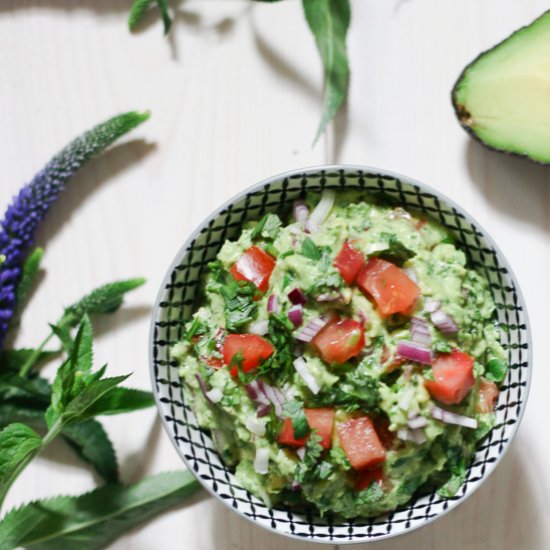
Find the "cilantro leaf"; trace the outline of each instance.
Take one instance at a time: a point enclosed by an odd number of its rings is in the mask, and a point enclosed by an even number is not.
[[[268,213],[261,218],[253,229],[250,236],[252,240],[262,237],[267,240],[275,240],[279,233],[282,223],[279,217],[274,214]]]
[[[490,360],[489,360],[486,366],[485,378],[490,381],[493,381],[497,383],[501,383],[504,379],[506,375],[508,370],[508,366],[505,362],[495,358]]]
[[[311,238],[307,237],[302,241],[302,247],[301,251],[303,256],[314,261],[318,261],[321,259],[322,255],[321,249],[313,242]]]
[[[304,459],[297,465],[295,473],[295,481],[301,484],[313,481],[317,478],[318,463],[324,449],[320,442],[322,441],[322,437],[313,432],[309,437],[306,443]]]
[[[401,267],[405,262],[414,257],[416,253],[405,246],[395,235],[391,234],[389,238],[389,245],[387,249],[381,250],[368,255],[379,257],[395,264],[396,265]]]
[[[295,400],[291,400],[286,402],[283,407],[283,412],[284,416],[290,418],[291,420],[295,439],[301,439],[307,436],[310,431],[310,427],[304,412],[303,404]]]
[[[377,481],[373,481],[368,488],[363,490],[359,492],[356,501],[357,505],[365,505],[370,504],[379,500],[384,496],[384,492],[381,486]]]

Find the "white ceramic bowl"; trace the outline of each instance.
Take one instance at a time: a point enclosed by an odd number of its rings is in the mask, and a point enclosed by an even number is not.
[[[457,205],[437,191],[413,179],[390,172],[361,166],[323,166],[288,172],[265,180],[241,192],[210,215],[191,235],[177,254],[162,283],[154,309],[150,345],[150,364],[153,388],[164,426],[181,457],[205,488],[235,512],[261,526],[284,535],[311,541],[336,544],[363,542],[396,536],[427,524],[454,508],[476,490],[495,468],[507,449],[516,431],[527,400],[531,369],[531,346],[528,319],[523,298],[508,263],[493,241],[475,220]],[[496,306],[496,321],[501,328],[501,342],[507,351],[510,368],[496,406],[496,425],[476,451],[465,481],[453,498],[443,499],[434,493],[417,498],[390,514],[370,519],[342,520],[328,516],[302,515],[286,508],[269,508],[239,485],[232,472],[222,461],[208,432],[201,430],[186,400],[176,362],[171,357],[171,346],[182,338],[183,323],[190,318],[201,298],[200,279],[205,272],[206,264],[213,259],[226,239],[237,238],[245,221],[258,219],[266,212],[288,211],[293,201],[308,192],[320,193],[324,188],[365,190],[374,196],[419,212],[438,221],[448,228],[467,257],[470,266],[478,270],[487,278]]]

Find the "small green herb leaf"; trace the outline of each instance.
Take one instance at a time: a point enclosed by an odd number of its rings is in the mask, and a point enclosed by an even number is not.
[[[53,333],[59,340],[63,348],[67,353],[71,353],[74,343],[71,331],[67,326],[61,325],[50,324],[49,325]]]
[[[324,131],[327,125],[338,111],[347,94],[349,79],[349,67],[346,46],[346,37],[350,22],[351,12],[349,0],[302,0],[303,7],[306,19],[315,39],[316,44],[322,59],[324,71],[324,87],[323,112],[314,142],[315,144]]]
[[[405,246],[403,244],[395,235],[390,235],[389,244],[388,248],[371,254],[370,256],[376,256],[391,262],[400,267],[407,261],[416,255],[416,253]]]
[[[292,400],[285,403],[283,407],[283,415],[291,419],[294,433],[294,439],[301,439],[307,436],[310,431],[310,428],[304,411],[303,404],[294,400]]]
[[[322,252],[320,248],[313,242],[311,238],[306,237],[302,243],[302,255],[309,259],[315,261],[319,261],[322,256]]]
[[[268,240],[274,240],[277,236],[282,226],[282,222],[278,216],[274,214],[269,213],[265,215],[261,218],[253,229],[250,236],[252,240],[261,237]]]
[[[493,381],[497,383],[501,383],[504,379],[508,370],[508,366],[505,362],[498,359],[492,359],[487,362],[485,376],[488,380]]]
[[[0,550],[10,550],[16,547],[22,546],[31,550],[57,550],[61,547],[65,550],[100,550],[128,530],[170,508],[179,504],[198,490],[200,485],[189,471],[167,473],[148,477],[134,485],[108,485],[77,497],[64,496],[32,502],[9,512],[0,523]]]

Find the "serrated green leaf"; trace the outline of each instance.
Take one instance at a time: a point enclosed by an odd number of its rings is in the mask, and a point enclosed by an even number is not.
[[[93,466],[99,475],[108,483],[116,483],[119,481],[117,460],[113,445],[103,427],[99,422],[93,419],[87,421],[71,425],[64,428],[62,432],[63,437],[81,459]]]
[[[22,423],[34,426],[44,426],[44,417],[45,407],[44,405],[35,407],[17,402],[17,400],[12,400],[10,401],[0,403],[0,429],[4,428],[10,424],[15,423]]]
[[[97,407],[93,408],[93,404],[97,405],[98,400],[119,384],[128,378],[130,375],[119,376],[95,380],[88,384],[69,402],[60,416],[65,424],[84,421],[94,415],[99,415],[103,413]],[[110,400],[106,398],[105,402],[109,404]]]
[[[25,363],[35,352],[35,350],[31,348],[23,348],[25,349],[4,350],[0,350],[0,371],[9,370],[16,371],[20,369]],[[42,351],[38,353],[36,363],[48,360],[58,355],[58,352],[52,351]]]
[[[135,30],[137,26],[145,14],[151,6],[155,0],[135,0],[131,8],[128,21],[128,26],[130,31]]]
[[[168,8],[168,4],[167,0],[157,0],[157,3],[161,12],[164,28],[164,33],[165,35],[169,33],[172,23]]]
[[[75,370],[68,358],[58,369],[52,387],[51,403],[46,412],[45,418],[48,428],[51,428],[64,411],[72,396],[72,390],[74,386],[75,374]]]
[[[23,398],[30,399],[40,403],[49,403],[51,394],[50,385],[46,379],[36,376],[32,378],[22,377],[12,372],[0,374],[0,399],[4,401],[16,398]]]
[[[346,44],[346,39],[351,17],[351,10],[349,0],[302,0],[303,8],[307,22],[314,36],[317,47],[322,59],[324,71],[324,88],[322,117],[315,137],[314,145],[324,132],[327,125],[339,110],[347,94],[349,79],[349,67]]]
[[[37,452],[41,448],[42,440],[36,432],[26,425],[21,423],[12,423],[4,428],[0,433],[0,507],[8,489],[17,475]]]
[[[97,400],[88,410],[88,414],[92,416],[122,414],[146,408],[153,406],[155,402],[152,393],[145,391],[130,388],[120,387],[115,387],[102,397]]]
[[[130,529],[172,507],[181,503],[199,489],[200,485],[189,471],[166,473],[149,477],[134,485],[108,485],[78,497],[57,497],[52,499],[32,502],[8,513],[0,524],[0,550],[11,550],[16,547],[21,546],[31,550],[80,550],[94,550],[102,548]]]
[[[16,289],[16,306],[19,315],[33,286],[39,272],[41,260],[44,252],[42,248],[37,247],[28,255],[24,262],[20,279]]]
[[[87,314],[84,314],[74,342],[70,360],[71,363],[75,369],[82,373],[88,373],[91,371],[93,363],[93,333],[91,324]]]
[[[50,323],[49,325],[54,335],[58,338],[63,348],[67,353],[71,353],[74,343],[71,333],[70,329],[68,327],[61,325],[57,325]]]
[[[64,313],[57,325],[73,328],[79,324],[84,316],[99,313],[111,313],[117,310],[123,302],[124,296],[126,293],[137,288],[145,283],[145,279],[141,278],[132,279],[110,283],[97,288],[85,296],[79,301],[65,309]]]

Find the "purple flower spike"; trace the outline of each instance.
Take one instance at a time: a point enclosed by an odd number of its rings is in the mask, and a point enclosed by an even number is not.
[[[49,209],[64,189],[67,182],[84,163],[105,149],[117,139],[150,117],[148,113],[129,112],[113,117],[77,138],[51,160],[34,178],[30,183],[23,187],[13,200],[0,224],[0,350],[16,306],[16,291],[26,254],[33,241],[37,228]]]

